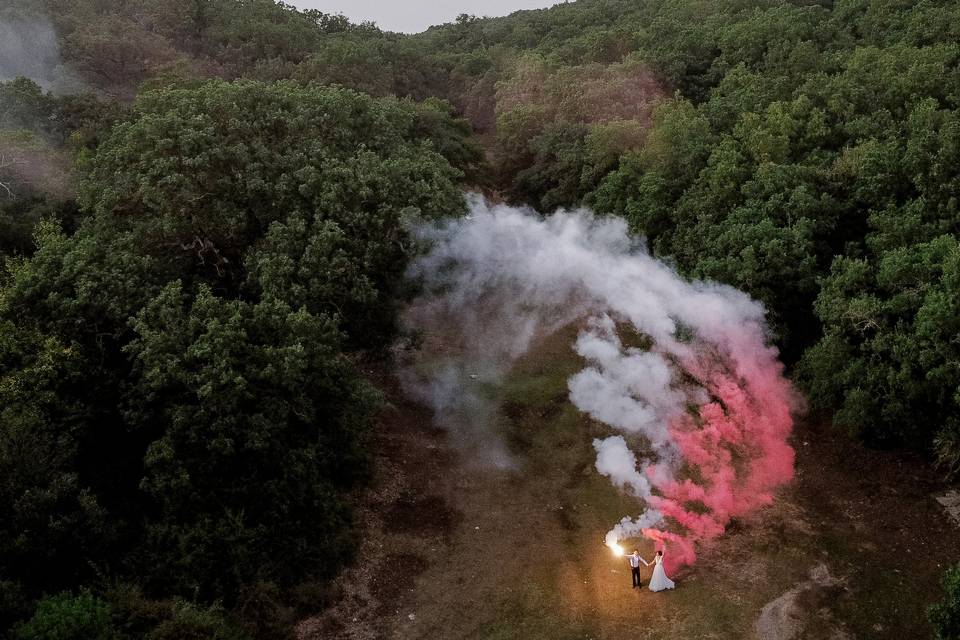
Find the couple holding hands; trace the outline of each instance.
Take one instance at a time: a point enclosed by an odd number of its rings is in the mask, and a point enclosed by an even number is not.
[[[631,569],[633,588],[641,587],[640,571],[639,567],[641,562],[646,566],[654,565],[653,572],[649,584],[649,589],[655,592],[667,589],[673,589],[675,585],[673,581],[668,578],[663,567],[663,550],[657,551],[651,563],[640,557],[638,550],[634,548],[633,553],[627,556]]]

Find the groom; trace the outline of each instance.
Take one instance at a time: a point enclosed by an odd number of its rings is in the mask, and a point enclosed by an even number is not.
[[[641,586],[640,572],[639,567],[641,562],[646,566],[650,566],[644,559],[640,557],[638,549],[634,549],[632,554],[627,557],[629,561],[631,569],[633,588],[637,588]]]

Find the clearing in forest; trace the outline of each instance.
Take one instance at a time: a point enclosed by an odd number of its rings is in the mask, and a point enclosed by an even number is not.
[[[781,491],[775,504],[748,520],[734,522],[726,534],[700,553],[697,563],[675,574],[676,590],[662,593],[631,589],[627,560],[614,558],[602,542],[609,525],[624,515],[635,515],[642,505],[618,492],[594,468],[593,438],[607,434],[609,429],[578,412],[567,399],[566,379],[583,365],[570,348],[572,333],[563,331],[538,345],[514,367],[502,389],[496,427],[516,460],[515,469],[500,470],[476,464],[471,457],[451,446],[447,433],[434,427],[428,410],[405,399],[392,383],[383,383],[392,405],[382,413],[377,483],[366,495],[359,520],[364,541],[356,565],[339,580],[333,606],[324,615],[301,622],[300,639],[417,639],[730,638],[909,638],[929,636],[925,607],[939,597],[939,578],[945,565],[960,554],[960,534],[935,498],[946,490],[923,461],[902,453],[866,451],[816,423],[799,422],[792,437],[797,453],[796,479]],[[647,557],[651,556],[651,542],[633,540]]]

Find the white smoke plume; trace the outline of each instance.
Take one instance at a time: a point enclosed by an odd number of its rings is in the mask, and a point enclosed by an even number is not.
[[[12,10],[0,11],[0,82],[8,81],[20,76],[31,79],[46,90],[64,93],[83,89],[83,83],[62,64],[56,31],[48,17]]]
[[[615,323],[609,315],[604,314],[592,320],[578,338],[574,349],[591,365],[569,379],[570,399],[576,406],[596,419],[627,433],[642,433],[650,440],[652,445],[661,456],[672,456],[672,442],[666,428],[668,419],[683,409],[692,390],[679,388],[673,367],[662,354],[637,348],[624,349],[616,332]]]
[[[605,542],[609,547],[615,544],[620,540],[639,537],[643,534],[643,531],[659,524],[662,518],[662,514],[658,511],[654,509],[649,509],[636,519],[625,517],[612,528],[605,536]]]
[[[630,236],[622,218],[599,218],[584,209],[541,217],[531,210],[491,204],[471,195],[469,217],[415,230],[430,250],[411,266],[411,276],[422,280],[426,293],[411,306],[406,322],[434,342],[432,367],[407,371],[405,387],[429,404],[455,433],[469,432],[473,445],[493,446],[501,457],[504,450],[485,428],[494,412],[484,401],[512,364],[536,339],[576,322],[582,328],[574,347],[587,366],[568,380],[570,399],[578,408],[621,434],[594,441],[597,471],[644,501],[649,509],[635,521],[625,517],[608,535],[608,542],[641,532],[662,544],[666,540],[678,542],[680,562],[693,562],[693,542],[717,536],[730,518],[771,502],[773,489],[792,477],[793,451],[786,442],[798,400],[784,377],[775,349],[769,346],[763,306],[738,290],[718,283],[686,280],[647,253],[643,241]],[[684,532],[650,530],[664,517]],[[699,481],[677,480],[679,470],[697,468]],[[622,326],[638,338],[641,346],[624,346]],[[462,418],[465,407],[480,420]],[[627,443],[645,452],[640,460]]]
[[[624,438],[618,435],[608,437],[604,439],[595,439],[593,443],[597,456],[595,467],[600,474],[609,477],[613,484],[622,489],[631,489],[634,495],[645,499],[651,497],[651,484],[647,477],[638,471],[636,456],[628,447]]]

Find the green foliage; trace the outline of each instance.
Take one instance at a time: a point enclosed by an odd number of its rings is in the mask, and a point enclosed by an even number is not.
[[[65,592],[58,595],[45,598],[40,601],[31,619],[15,628],[13,637],[17,640],[116,640],[120,637],[113,625],[108,604],[89,593],[81,593],[77,597]]]
[[[545,211],[578,204],[616,164],[620,154],[642,146],[653,106],[662,96],[649,68],[635,60],[609,65],[593,64],[580,66],[555,68],[542,56],[528,55],[517,62],[509,78],[498,83],[496,92],[498,168],[503,180],[508,181],[515,199],[535,204]]]
[[[519,171],[514,179],[514,188],[518,196],[533,201],[544,211],[551,211],[559,207],[571,206],[577,203],[583,190],[581,184],[581,176],[585,169],[586,160],[585,139],[588,130],[584,125],[570,124],[554,124],[546,126],[542,132],[530,141],[529,147],[534,157],[529,166]]]
[[[13,622],[41,593],[101,582],[108,575],[143,584],[150,597],[114,597],[118,627],[138,637],[183,638],[283,637],[291,622],[284,603],[299,586],[326,582],[353,553],[349,496],[368,475],[370,418],[377,398],[359,376],[348,352],[391,344],[405,289],[403,274],[413,248],[406,231],[410,220],[460,214],[465,204],[456,183],[466,170],[481,172],[482,156],[446,103],[372,98],[343,88],[245,81],[153,90],[143,94],[125,120],[85,150],[79,204],[86,216],[70,235],[53,221],[35,227],[33,251],[8,262],[0,284],[0,511],[0,570],[3,576],[0,618]],[[240,619],[207,606],[218,600],[240,611]],[[189,597],[189,603],[170,605],[171,596]]]
[[[943,577],[944,598],[936,604],[930,607],[928,614],[930,621],[934,628],[934,636],[936,640],[955,640],[960,637],[960,565],[956,565],[946,570]]]
[[[395,330],[395,312],[383,313],[401,293],[403,266],[408,254],[403,215],[431,218],[459,213],[464,205],[454,182],[463,175],[450,162],[477,173],[482,158],[465,131],[439,102],[423,105],[392,99],[379,100],[348,90],[290,83],[212,82],[197,88],[144,93],[134,107],[134,119],[117,127],[97,152],[80,187],[81,204],[137,236],[141,253],[152,255],[179,277],[189,280],[198,278],[235,292],[245,282],[259,294],[280,297],[293,306],[307,305],[312,312],[338,312],[354,342],[366,346],[384,345]],[[338,270],[356,270],[361,281],[341,288]],[[311,239],[289,237],[289,225],[305,230],[309,220]],[[286,279],[294,267],[313,285]],[[336,294],[317,286],[322,282],[335,283]],[[338,262],[319,264],[317,251]]]
[[[958,356],[956,342],[960,304],[960,248],[954,236],[941,236],[931,241],[883,251],[875,263],[866,259],[837,258],[816,302],[817,313],[824,323],[824,338],[804,356],[803,372],[811,388],[813,404],[824,407],[839,406],[834,422],[873,442],[893,439],[899,442],[917,438],[927,442],[940,430],[940,454],[950,470],[950,457],[956,455],[955,442],[957,403],[956,390],[960,384],[960,377],[952,364]]]
[[[172,608],[172,614],[170,618],[162,622],[144,636],[145,640],[249,640],[249,636],[237,625],[228,620],[222,608],[215,606],[208,608],[202,608],[185,601],[176,601]]]
[[[20,77],[11,81],[0,83],[0,129],[16,130],[20,129],[43,133],[52,133],[50,128],[56,112],[56,101],[52,95],[44,93],[40,86],[26,78]]]
[[[46,336],[34,329],[16,326],[9,320],[0,323],[0,472],[4,481],[0,485],[0,509],[5,514],[0,523],[0,566],[5,576],[19,578],[29,590],[69,587],[74,580],[87,574],[86,558],[99,557],[112,540],[115,526],[93,492],[78,475],[76,467],[84,408],[72,395],[74,391],[83,386],[86,372],[82,358],[55,338]]]
[[[177,640],[184,638],[203,640],[242,640],[268,638],[272,636],[258,633],[263,627],[248,624],[229,612],[220,604],[202,605],[177,598],[162,600],[148,599],[139,586],[123,583],[105,589],[104,598],[109,604],[112,622],[122,638],[164,639]],[[244,627],[249,627],[257,633],[247,633]],[[245,611],[240,611],[241,618],[247,615]],[[287,637],[274,635],[278,639]]]
[[[34,227],[42,220],[55,219],[70,231],[75,230],[81,216],[73,197],[72,152],[85,152],[97,145],[99,135],[119,116],[120,110],[88,95],[58,96],[43,92],[40,86],[24,78],[0,83],[0,255],[29,255],[33,249],[32,235]]]
[[[415,106],[415,112],[412,133],[415,138],[429,140],[435,149],[452,165],[463,172],[466,181],[475,184],[486,182],[488,169],[483,148],[472,135],[472,131],[468,122],[456,117],[455,109],[449,102],[435,98],[428,98]]]
[[[58,95],[43,91],[41,87],[31,80],[22,77],[6,82],[0,82],[0,131],[28,131],[57,146],[70,142],[78,148],[91,148],[96,145],[97,136],[102,134],[121,116],[123,109],[115,103],[102,101],[90,93]]]
[[[323,42],[301,63],[287,67],[281,77],[292,77],[298,80],[341,85],[378,96],[393,95],[421,100],[429,97],[447,95],[448,70],[427,51],[408,38],[367,30],[352,30],[324,38]]]
[[[28,197],[0,200],[0,256],[29,255],[35,250],[34,230],[41,221],[57,221],[62,228],[71,232],[75,230],[82,216],[74,200],[58,201],[38,195]]]
[[[625,217],[634,229],[642,231],[654,245],[674,224],[674,204],[687,185],[691,184],[706,165],[715,136],[706,120],[688,101],[677,99],[661,103],[653,113],[653,125],[647,134],[646,142],[639,151],[622,156],[618,169],[607,174],[589,198],[593,205],[600,211],[617,213]]]
[[[372,398],[340,353],[335,321],[292,309],[281,301],[268,299],[255,305],[216,297],[204,286],[193,296],[185,295],[179,283],[172,283],[144,307],[133,324],[137,337],[125,348],[135,361],[138,384],[132,392],[141,401],[127,413],[132,428],[159,434],[146,450],[141,488],[158,502],[160,514],[148,519],[148,537],[152,548],[150,573],[177,592],[235,596],[240,586],[261,579],[280,578],[289,582],[311,575],[330,575],[352,547],[350,539],[342,534],[349,522],[346,507],[338,493],[361,477],[365,468],[364,440]]]

